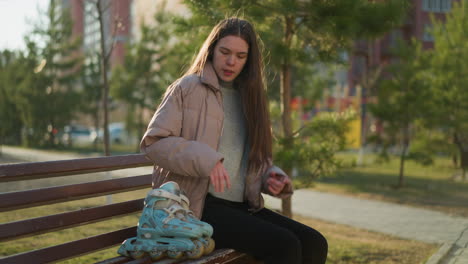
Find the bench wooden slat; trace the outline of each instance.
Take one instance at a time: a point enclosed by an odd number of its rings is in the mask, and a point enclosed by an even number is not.
[[[146,166],[154,164],[146,158],[144,154],[133,154],[131,155],[127,155],[104,157],[89,158],[69,160],[54,161],[25,163],[0,165],[0,182],[4,182],[55,177],[69,175],[74,175],[113,170]]]
[[[97,262],[94,264],[128,264],[128,263],[130,260],[131,259],[126,257],[120,256],[119,257],[115,257],[110,259],[103,260],[103,261]],[[141,264],[143,264],[142,262]]]
[[[127,264],[152,264],[154,263],[161,264],[157,262],[153,262],[150,257],[145,257],[141,259],[133,259],[127,262],[124,263]],[[163,263],[166,264],[168,263]]]
[[[22,253],[0,259],[0,263],[9,264],[40,263],[47,263],[67,259],[81,255],[108,248],[122,243],[125,239],[136,236],[136,227],[131,227],[116,231],[74,241],[50,247]]]
[[[6,193],[0,194],[0,212],[32,207],[37,206],[56,203],[76,200],[116,193],[126,191],[141,189],[147,187],[151,187],[151,174],[146,175],[122,178],[85,183],[38,189],[25,191]]]
[[[149,257],[145,257],[141,259],[135,260],[130,259],[125,257],[117,257],[98,262],[94,264],[229,264],[257,264],[262,263],[243,253],[238,252],[232,249],[218,249],[210,254],[199,259],[192,259],[194,260],[186,259],[179,260],[171,259],[164,259],[156,262],[152,261]]]
[[[223,264],[228,263],[233,264],[237,263],[238,264],[255,264],[260,262],[254,260],[253,258],[243,253],[238,252],[232,249],[218,249],[213,252],[209,255],[205,257],[201,260],[186,260],[179,263],[182,264]]]
[[[53,231],[60,230],[77,226],[105,220],[112,217],[125,215],[141,211],[143,207],[144,198],[120,203],[84,209],[58,214],[41,217],[19,221],[2,224],[0,226],[0,241],[6,241],[34,235],[42,234]]]

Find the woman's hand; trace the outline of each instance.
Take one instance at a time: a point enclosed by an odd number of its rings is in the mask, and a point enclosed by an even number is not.
[[[286,185],[291,183],[290,179],[286,176],[281,174],[278,174],[274,172],[271,172],[269,177],[267,180],[268,186],[268,190],[272,193],[270,194],[276,195],[280,194],[284,187]]]
[[[230,179],[228,174],[226,170],[221,161],[218,161],[214,168],[212,170],[210,174],[210,179],[212,184],[213,184],[215,192],[224,192],[224,190],[225,186],[228,190],[231,186]]]

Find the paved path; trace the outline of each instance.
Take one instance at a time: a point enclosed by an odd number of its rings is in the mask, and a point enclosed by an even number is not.
[[[429,243],[435,243],[441,245],[440,249],[428,260],[427,264],[468,264],[468,218],[457,217],[434,211],[384,202],[368,200],[310,190],[296,190],[293,199],[293,212],[305,216],[388,234],[407,239],[417,240]],[[2,150],[4,154],[14,158],[20,158],[31,161],[39,161],[69,159],[83,157],[79,155],[27,150],[3,146]],[[278,210],[281,205],[281,200],[265,195],[267,206]],[[143,173],[150,173],[150,168],[138,168]]]
[[[296,190],[293,197],[293,211],[300,215],[351,226],[388,234],[403,238],[442,245],[440,249],[427,263],[461,264],[468,264],[468,218],[457,217],[434,211],[385,202],[368,200],[310,190]],[[276,209],[281,208],[281,200],[265,195],[266,206]]]

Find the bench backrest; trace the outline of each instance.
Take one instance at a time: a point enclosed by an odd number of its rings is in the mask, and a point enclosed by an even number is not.
[[[91,182],[4,193],[0,193],[0,212],[5,212],[25,208],[78,200],[151,187],[151,174],[145,174]],[[70,228],[77,226],[96,222],[141,211],[143,207],[143,199],[144,198],[79,210],[0,224],[0,241],[8,241]],[[116,170],[128,168],[132,168],[153,165],[146,157],[142,154],[129,155],[43,162],[25,163],[0,165],[0,183],[7,182],[47,178]],[[130,227],[41,249],[21,253],[0,259],[0,263],[33,263],[48,263],[71,258],[114,246],[121,243],[125,239],[136,235],[136,227]]]

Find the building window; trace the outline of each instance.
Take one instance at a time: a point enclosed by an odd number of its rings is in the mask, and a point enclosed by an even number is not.
[[[361,78],[364,73],[364,72],[366,69],[366,64],[367,62],[366,57],[362,56],[355,56],[352,63],[353,63],[352,69],[353,71],[353,76],[359,79],[360,78]]]
[[[399,42],[403,40],[403,35],[400,29],[396,29],[396,30],[391,31],[389,38],[389,42],[390,48],[397,48]]]
[[[423,10],[429,12],[446,12],[450,11],[451,7],[451,4],[452,0],[423,0]]]
[[[430,24],[425,24],[424,27],[423,37],[423,41],[429,42],[433,42],[434,40],[434,38],[432,34],[432,25]]]

